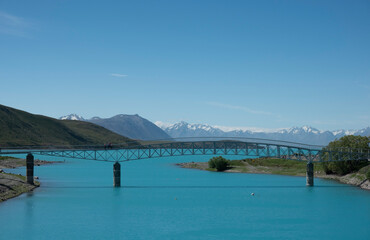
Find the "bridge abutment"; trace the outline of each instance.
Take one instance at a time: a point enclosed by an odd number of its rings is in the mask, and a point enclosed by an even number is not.
[[[309,162],[307,163],[306,174],[306,185],[309,186],[313,186],[314,184],[314,166],[313,162]]]
[[[26,173],[27,183],[33,185],[34,183],[34,156],[30,153],[29,153],[26,158]]]
[[[113,166],[113,176],[114,174],[113,181],[113,186],[116,187],[120,187],[121,185],[121,166],[119,162],[115,162]]]

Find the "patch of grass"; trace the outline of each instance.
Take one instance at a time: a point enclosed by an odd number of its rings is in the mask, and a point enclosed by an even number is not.
[[[370,174],[370,165],[366,165],[368,166],[361,168],[362,169],[358,170],[358,173],[361,173],[367,175],[369,172]]]
[[[196,163],[189,163],[189,167],[192,168],[200,168],[200,166]]]
[[[6,160],[11,159],[15,159],[17,158],[5,156],[0,156],[0,160]]]
[[[4,158],[0,159],[0,166],[2,166],[4,168],[12,168],[16,167],[25,166],[26,164],[26,160],[17,158],[7,157],[2,157]]]
[[[0,175],[5,175],[12,176],[14,181],[14,177],[15,178],[19,179],[19,182],[16,184],[14,184],[10,185],[10,189],[5,191],[0,192],[0,202],[4,201],[11,198],[15,197],[23,193],[31,191],[36,187],[40,186],[40,183],[36,181],[35,180],[34,185],[27,184],[26,181],[26,177],[24,176],[14,174],[6,173],[0,173]]]
[[[366,176],[362,174],[355,174],[355,179],[356,177],[359,181],[363,182],[362,181],[366,180]]]
[[[242,167],[238,168],[239,171],[245,173],[249,172],[247,167],[243,166],[245,167]]]
[[[216,172],[218,171],[214,168],[207,168],[204,170]]]
[[[251,165],[255,166],[259,166],[278,167],[297,167],[299,168],[306,167],[306,162],[303,162],[291,160],[282,159],[266,158],[259,158],[255,159],[246,159],[246,163],[247,162]]]
[[[242,160],[229,160],[229,165],[234,167],[237,166],[244,166],[245,165]]]
[[[368,165],[362,168],[356,173],[355,173],[357,178],[361,180],[362,181],[367,180],[365,179],[370,179],[370,165]]]
[[[16,177],[25,182],[26,180],[26,176],[16,174],[8,173],[1,173],[3,174]]]
[[[276,168],[276,170],[275,171],[280,172],[284,175],[286,173],[290,175],[294,173],[301,174],[306,174],[307,162],[303,161],[299,161],[283,159],[265,158],[259,158],[257,159],[246,159],[245,161],[249,164],[253,166],[260,167]],[[314,163],[314,171],[317,172],[322,172],[323,168],[322,164],[318,163]],[[281,170],[277,171],[277,169]]]
[[[283,159],[267,158],[255,158],[257,159],[229,160],[230,166],[234,171],[243,172],[268,173],[282,175],[303,176],[306,174],[307,162],[290,160]],[[322,174],[323,170],[322,164],[314,163],[314,169],[315,173]]]

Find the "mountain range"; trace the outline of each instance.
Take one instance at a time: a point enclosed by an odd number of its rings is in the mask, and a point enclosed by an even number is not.
[[[169,135],[160,128],[153,123],[142,117],[136,114],[134,115],[121,114],[114,116],[110,118],[106,118],[94,117],[90,119],[86,119],[76,114],[72,114],[60,117],[61,120],[76,120],[81,121],[90,122],[103,127],[111,131],[126,137],[134,139],[145,140],[172,139]]]
[[[214,126],[203,124],[191,124],[183,121],[175,124],[167,124],[160,122],[156,122],[156,125],[163,129],[165,132],[173,138],[198,137],[232,137],[255,138],[262,138],[267,139],[288,141],[319,145],[325,145],[334,140],[346,135],[353,135],[370,136],[370,127],[359,130],[348,130],[326,131],[322,131],[312,127],[308,126],[272,130],[258,129],[229,128]]]
[[[217,126],[213,126],[205,124],[191,124],[184,121],[172,124],[168,124],[158,121],[155,124],[137,115],[130,115],[120,114],[113,117],[104,119],[99,117],[94,117],[90,119],[86,119],[76,114],[71,114],[60,118],[61,119],[87,121],[104,127],[116,133],[130,138],[144,140],[149,140],[185,138],[190,137],[194,138],[211,137],[230,137],[253,138],[258,138],[296,142],[317,145],[326,145],[333,140],[338,139],[346,135],[353,135],[370,136],[370,127],[365,128],[358,130],[348,130],[324,131],[309,126],[275,129],[237,128],[232,128]]]
[[[119,143],[123,144],[127,142],[137,145],[137,142],[103,128],[92,123],[80,121],[63,121],[45,116],[33,114],[23,111],[2,105],[0,105],[0,147],[7,146],[41,145],[102,145],[106,143]]]

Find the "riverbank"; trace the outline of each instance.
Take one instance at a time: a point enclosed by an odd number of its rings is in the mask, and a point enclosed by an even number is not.
[[[34,185],[28,184],[26,181],[26,177],[21,175],[13,174],[9,173],[5,173],[3,169],[8,168],[14,168],[18,167],[25,166],[26,162],[26,159],[21,159],[10,157],[0,157],[0,202],[4,201],[8,199],[13,198],[27,192],[29,192],[36,188],[40,186],[40,183],[35,180]],[[54,162],[39,160],[35,160],[35,166],[39,166],[41,165],[53,163]]]
[[[40,186],[39,182],[35,181],[34,185],[28,184],[26,181],[26,177],[24,176],[14,174],[6,173],[0,173],[0,203],[11,198],[17,197],[18,196],[24,193],[29,192],[36,188]]]
[[[12,168],[23,167],[21,166],[26,166],[26,160],[17,158],[4,156],[5,157],[0,156],[0,169]],[[40,160],[36,159],[34,161],[34,166],[39,166],[47,164],[56,163],[58,162]]]
[[[228,169],[223,172],[236,173],[246,173],[267,174],[271,174],[295,176],[306,176],[306,163],[297,161],[267,158],[260,158],[256,159],[230,160]],[[370,181],[366,178],[366,173],[370,171],[370,165],[366,166],[355,173],[351,173],[343,176],[333,175],[327,175],[322,168],[321,164],[314,164],[314,176],[319,178],[330,179],[338,181],[342,183],[357,186],[363,189],[370,190]],[[180,167],[187,168],[211,171],[217,171],[214,169],[208,167],[208,162],[191,162],[187,163],[182,163],[176,164]]]

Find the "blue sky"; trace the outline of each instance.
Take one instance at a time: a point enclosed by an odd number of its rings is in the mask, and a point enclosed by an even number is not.
[[[47,116],[58,117],[71,113],[77,113],[87,118],[95,116],[108,117],[121,113],[138,114],[152,121],[175,122],[183,120],[193,123],[207,123],[212,125],[275,128],[309,125],[323,130],[346,129],[360,129],[370,125],[370,1],[295,1],[137,1],[34,1],[0,0],[0,81],[1,85],[0,104]]]

